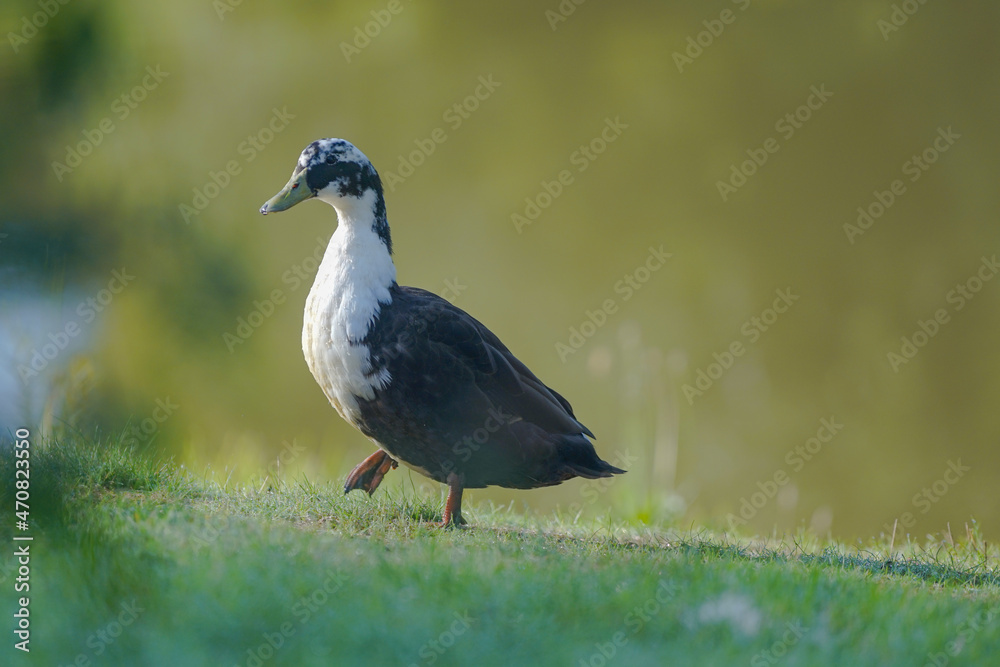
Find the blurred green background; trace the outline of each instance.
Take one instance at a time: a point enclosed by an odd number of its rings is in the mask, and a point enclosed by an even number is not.
[[[730,525],[765,532],[806,526],[844,538],[877,535],[899,518],[913,535],[957,530],[973,516],[994,540],[998,534],[1000,280],[996,280],[1000,82],[997,5],[853,0],[829,5],[775,0],[699,3],[520,2],[456,7],[432,3],[71,2],[65,5],[16,0],[0,7],[0,192],[0,426],[5,434],[24,424],[45,433],[127,430],[135,444],[171,455],[196,473],[234,480],[341,477],[374,447],[338,418],[309,374],[299,349],[302,309],[319,252],[335,228],[334,211],[315,203],[264,219],[256,210],[284,184],[301,149],[317,137],[346,137],[369,155],[386,183],[400,282],[443,294],[487,324],[538,375],[569,398],[606,458],[631,470],[612,485],[578,481],[535,492],[475,491],[470,497],[529,508]],[[441,488],[406,470],[385,483]]]

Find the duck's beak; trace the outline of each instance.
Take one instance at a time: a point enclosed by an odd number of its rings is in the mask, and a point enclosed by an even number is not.
[[[290,179],[284,188],[261,207],[260,212],[265,215],[269,213],[287,210],[293,206],[314,196],[306,181],[306,170],[302,169]]]

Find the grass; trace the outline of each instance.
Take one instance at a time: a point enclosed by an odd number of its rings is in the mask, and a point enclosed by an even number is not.
[[[995,547],[985,545],[974,529],[954,540],[898,545],[890,557],[886,543],[859,548],[823,542],[806,534],[785,541],[742,539],[710,532],[630,525],[610,520],[582,525],[560,516],[524,516],[498,507],[470,506],[471,530],[439,530],[424,523],[440,517],[441,498],[379,491],[372,499],[358,493],[344,497],[337,481],[221,488],[115,443],[35,444],[32,456],[31,654],[16,651],[8,630],[3,664],[73,665],[468,665],[550,664],[575,665],[925,665],[990,664],[1000,650],[1000,578]],[[0,559],[0,585],[7,609],[14,609],[16,567],[8,545]],[[12,507],[13,457],[5,449],[0,468],[2,507]],[[0,525],[0,540],[12,546],[12,518]]]

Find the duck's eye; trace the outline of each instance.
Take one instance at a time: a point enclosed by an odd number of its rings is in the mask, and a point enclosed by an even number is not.
[[[325,162],[328,164],[334,164],[335,160],[335,156],[329,155],[331,156],[327,156]]]
[[[300,184],[296,182],[296,183],[293,184],[292,189],[293,190],[298,188]]]

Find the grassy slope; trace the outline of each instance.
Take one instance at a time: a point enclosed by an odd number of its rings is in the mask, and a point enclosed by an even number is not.
[[[170,466],[159,466],[112,445],[84,448],[51,446],[34,450],[32,490],[33,534],[32,586],[33,652],[26,657],[5,641],[2,664],[272,665],[367,664],[773,665],[991,664],[1000,650],[1000,581],[995,552],[976,539],[959,545],[933,544],[888,561],[875,547],[865,552],[812,542],[790,547],[606,523],[584,527],[563,523],[558,517],[526,518],[497,509],[471,508],[472,529],[442,532],[420,522],[438,516],[440,498],[343,496],[336,485],[224,490],[187,478]],[[12,549],[4,547],[0,558],[1,600],[13,600]],[[0,469],[3,507],[11,506],[11,456],[5,451]],[[11,545],[10,519],[0,525],[0,540]]]

